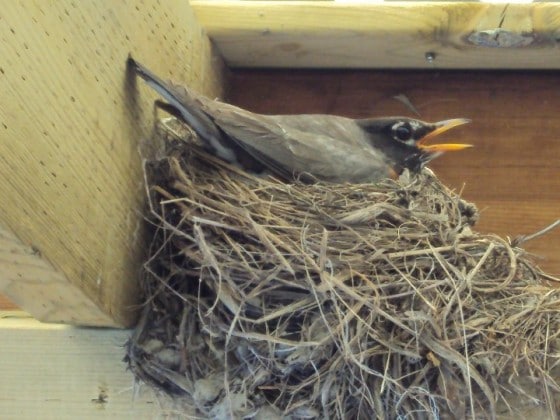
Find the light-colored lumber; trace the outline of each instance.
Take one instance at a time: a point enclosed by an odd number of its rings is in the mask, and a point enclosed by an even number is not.
[[[66,321],[72,323],[79,323],[81,319],[88,319],[88,325],[107,325],[112,322],[110,317],[106,314],[78,287],[67,281],[66,277],[41,256],[39,251],[23,244],[14,234],[0,227],[0,264],[2,271],[0,278],[0,285],[5,294],[13,297],[14,302],[21,308],[25,308],[39,319],[47,319],[54,322]]]
[[[0,224],[4,242],[0,251],[0,286],[11,299],[42,320],[101,326],[128,326],[133,323],[139,296],[137,281],[146,243],[142,226],[144,194],[139,143],[148,139],[153,125],[153,99],[157,96],[126,75],[125,61],[129,53],[164,77],[174,77],[211,96],[222,96],[221,60],[216,55],[187,2],[183,0],[83,1],[62,0],[55,2],[27,1],[3,3],[1,17],[2,61],[0,65],[0,179]],[[35,256],[26,255],[25,249],[34,249]]]
[[[560,4],[552,2],[527,4],[492,4],[476,2],[426,2],[420,1],[379,3],[318,1],[199,1],[192,2],[199,20],[219,48],[229,65],[239,67],[330,68],[417,68],[510,69],[514,68],[549,69],[560,69],[557,51],[560,40]]]
[[[123,346],[131,332],[124,330],[80,328],[62,325],[43,324],[18,311],[0,312],[0,352],[2,359],[0,366],[0,418],[7,419],[29,420],[34,419],[72,420],[77,419],[117,419],[121,420],[160,419],[198,419],[187,401],[162,395],[146,385],[135,383],[132,373],[127,370],[122,360],[125,354]],[[528,396],[534,394],[534,384],[530,378],[514,378],[530,394],[504,395],[508,402],[506,406],[501,399],[498,404],[498,420],[545,419],[550,418],[546,406],[538,404]]]
[[[144,385],[136,384],[132,373],[126,370],[126,365],[122,360],[125,354],[124,344],[131,332],[127,330],[77,328],[65,325],[43,324],[20,312],[0,312],[0,352],[2,359],[0,366],[0,418],[5,419],[131,419],[188,418],[188,411],[176,407],[168,400]]]

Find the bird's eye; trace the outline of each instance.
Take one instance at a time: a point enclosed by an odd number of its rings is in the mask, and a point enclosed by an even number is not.
[[[409,123],[407,122],[400,122],[396,124],[392,127],[392,129],[394,138],[400,141],[406,142],[412,138],[412,129]]]

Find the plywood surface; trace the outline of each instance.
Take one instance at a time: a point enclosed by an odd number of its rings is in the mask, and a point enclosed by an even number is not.
[[[557,51],[560,40],[560,4],[553,2],[541,2],[529,4],[507,4],[503,3],[419,1],[399,2],[269,1],[199,1],[192,2],[200,22],[208,31],[229,64],[237,67],[328,68],[495,68],[510,69],[515,68],[560,69]],[[433,60],[426,60],[426,53],[432,53]]]
[[[77,328],[69,326],[40,323],[24,313],[15,311],[0,312],[0,352],[2,359],[0,366],[0,411],[2,419],[53,419],[60,420],[87,419],[144,419],[148,420],[163,419],[198,419],[188,401],[177,398],[172,399],[154,391],[146,385],[135,382],[131,372],[127,371],[122,359],[125,353],[123,346],[131,331],[96,328]],[[547,419],[549,414],[545,406],[536,404],[528,395],[506,395],[509,406],[505,406],[501,399],[498,404],[498,420]],[[529,378],[525,382],[522,378],[515,381],[523,383],[530,395],[534,393],[533,384]]]
[[[83,319],[88,319],[88,325],[110,325],[113,321],[110,315],[104,312],[83,290],[69,282],[65,276],[44,258],[38,250],[23,243],[11,232],[0,226],[0,248],[1,284],[4,292],[10,296],[22,308],[29,308],[36,318],[57,321],[64,321],[70,323],[81,323]]]
[[[56,2],[4,1],[0,15],[0,38],[2,45],[0,69],[0,198],[0,227],[14,235],[14,243],[5,242],[0,252],[0,286],[12,300],[25,305],[24,309],[44,320],[93,325],[129,325],[134,321],[138,295],[137,279],[145,242],[142,231],[143,191],[140,145],[148,139],[152,126],[154,93],[131,82],[126,73],[125,61],[129,52],[164,77],[173,76],[212,96],[221,96],[221,63],[194,17],[188,2],[182,0],[84,1],[61,0]],[[22,267],[12,257],[12,248],[18,252],[26,247],[52,267],[56,275],[36,277],[32,262]],[[76,292],[88,299],[79,317],[75,318]],[[55,307],[56,311],[44,311],[44,304]]]
[[[236,70],[232,82],[231,102],[257,112],[270,113],[333,113],[356,117],[395,115],[416,116],[403,103],[395,99],[395,95],[405,95],[419,111],[423,119],[435,121],[454,117],[467,117],[473,120],[471,124],[454,130],[445,135],[445,140],[472,143],[476,148],[454,154],[447,154],[430,165],[443,181],[457,190],[463,190],[464,197],[475,202],[482,212],[478,230],[512,237],[537,231],[560,217],[560,121],[557,117],[557,111],[560,107],[560,75],[552,73],[510,72],[436,72],[388,71],[384,72],[348,71],[278,71]],[[541,256],[540,265],[553,274],[560,275],[560,230],[556,230],[544,237],[525,244],[528,250]]]
[[[167,399],[155,394],[145,386],[135,385],[134,378],[122,360],[125,353],[123,346],[131,332],[124,330],[75,328],[68,326],[42,324],[20,312],[0,312],[0,352],[2,359],[0,366],[0,411],[2,419],[139,419],[188,418],[188,411],[174,407]]]

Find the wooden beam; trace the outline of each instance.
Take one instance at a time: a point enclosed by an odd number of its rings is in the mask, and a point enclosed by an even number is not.
[[[243,67],[330,68],[384,68],[543,69],[559,69],[560,65],[557,52],[560,39],[560,4],[548,3],[518,4],[493,4],[474,2],[391,2],[368,4],[356,4],[328,1],[204,1],[192,1],[200,22],[204,26],[230,66]]]
[[[405,95],[420,113],[420,117],[429,121],[435,121],[456,117],[472,118],[472,123],[444,135],[446,140],[475,144],[474,148],[458,153],[449,153],[429,164],[443,182],[458,191],[462,191],[465,198],[474,202],[482,210],[478,230],[512,237],[536,232],[560,218],[559,206],[560,198],[560,122],[556,114],[560,106],[560,75],[555,72],[506,72],[356,71],[291,71],[235,70],[232,80],[231,102],[257,112],[277,114],[288,113],[328,113],[359,117],[390,115],[417,116],[406,106],[394,97],[398,95]],[[525,248],[544,258],[537,261],[541,266],[552,274],[560,276],[560,229],[556,229],[545,236],[527,243]]]
[[[166,418],[189,419],[199,418],[185,399],[176,398],[172,399],[141,384],[135,384],[132,373],[127,370],[122,360],[126,351],[122,347],[131,332],[124,330],[78,328],[62,325],[42,324],[20,312],[9,312],[0,313],[0,353],[2,357],[2,366],[0,378],[0,412],[5,419],[105,419],[112,418],[126,420]],[[535,395],[535,386],[532,378],[515,378],[516,382],[522,384],[527,394],[504,395],[508,405],[500,399],[497,404],[498,420],[519,420],[528,418],[541,419],[549,418],[549,412],[543,404],[536,404],[530,395]]]
[[[14,300],[21,308],[25,308],[39,319],[47,319],[53,322],[63,322],[78,323],[84,319],[88,319],[88,325],[110,325],[113,320],[105,313],[78,287],[67,281],[66,277],[41,256],[39,251],[23,244],[14,234],[0,227],[0,264],[2,268],[2,274],[0,278],[0,288]]]
[[[151,419],[182,414],[187,418],[189,411],[179,410],[168,399],[156,394],[146,386],[135,385],[134,378],[122,360],[125,354],[123,346],[131,332],[124,330],[77,328],[62,325],[42,324],[23,312],[0,312],[0,353],[2,357],[2,369],[0,377],[0,411],[5,419],[76,419],[80,418],[97,419]]]
[[[129,52],[164,77],[172,75],[211,96],[222,96],[222,64],[195,18],[189,4],[183,0],[158,1],[152,0],[78,2],[63,0],[52,3],[26,1],[3,3],[0,30],[2,42],[0,125],[0,197],[0,221],[3,242],[0,251],[0,286],[11,299],[42,320],[101,326],[130,326],[134,321],[139,297],[137,282],[145,245],[142,217],[144,197],[140,150],[149,137],[153,121],[153,93],[136,86],[126,75],[125,61]],[[35,255],[27,255],[31,248]]]

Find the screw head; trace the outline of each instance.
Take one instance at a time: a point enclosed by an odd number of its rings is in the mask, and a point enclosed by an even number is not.
[[[429,51],[431,52],[425,52],[425,60],[430,63],[433,63],[436,59],[437,54],[434,52]]]

